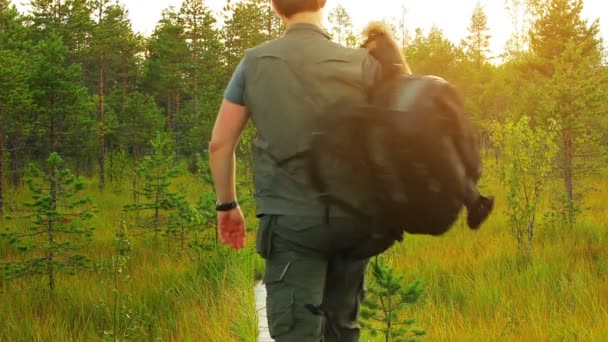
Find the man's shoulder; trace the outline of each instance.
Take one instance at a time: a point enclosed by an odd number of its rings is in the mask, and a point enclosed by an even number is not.
[[[265,41],[255,46],[245,49],[245,55],[255,55],[268,51],[275,49],[282,46],[284,42],[284,36],[280,37]]]
[[[367,49],[360,47],[347,47],[327,39],[319,38],[318,41],[314,41],[314,46],[306,46],[310,49],[319,57],[324,58],[346,59],[350,60],[363,62],[368,58],[369,54]],[[292,52],[295,45],[302,44],[306,44],[310,45],[310,41],[301,43],[288,36],[284,35],[275,39],[267,41],[245,50],[245,56],[254,58],[266,55],[278,55],[284,53]]]

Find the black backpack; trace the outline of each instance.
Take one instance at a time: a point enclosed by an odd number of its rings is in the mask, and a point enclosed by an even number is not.
[[[453,225],[464,206],[464,194],[468,186],[475,186],[481,174],[481,159],[470,122],[464,112],[462,101],[453,86],[441,78],[430,76],[412,76],[408,75],[378,84],[370,95],[369,106],[350,106],[345,103],[338,104],[321,116],[311,140],[310,149],[307,154],[310,179],[326,208],[338,207],[367,223],[370,229],[369,238],[362,241],[351,254],[355,257],[368,257],[381,253],[403,237],[404,232],[437,236],[446,233]]]

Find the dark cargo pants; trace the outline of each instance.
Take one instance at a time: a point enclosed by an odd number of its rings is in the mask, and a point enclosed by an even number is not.
[[[264,279],[267,291],[267,313],[270,335],[278,342],[290,341],[297,342],[337,342],[359,341],[360,326],[358,322],[360,304],[364,295],[364,276],[369,259],[355,260],[339,257],[339,251],[348,247],[359,239],[362,230],[357,227],[360,223],[347,219],[332,219],[328,225],[324,223],[323,218],[275,216],[262,216],[257,241],[257,251],[266,259],[266,269]]]

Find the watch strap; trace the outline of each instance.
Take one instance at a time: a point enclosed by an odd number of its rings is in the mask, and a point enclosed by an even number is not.
[[[226,202],[216,202],[216,211],[229,211],[234,209],[238,207],[238,203],[235,199],[234,201]]]

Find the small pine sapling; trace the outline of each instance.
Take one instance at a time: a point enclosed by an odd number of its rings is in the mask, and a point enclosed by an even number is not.
[[[169,140],[158,132],[156,138],[150,142],[154,150],[152,154],[144,157],[139,164],[136,171],[139,177],[143,178],[143,188],[135,190],[138,195],[142,195],[147,201],[130,204],[124,207],[125,211],[146,212],[152,212],[150,216],[146,217],[147,221],[137,225],[154,233],[154,240],[158,244],[158,234],[162,231],[162,227],[166,220],[166,216],[162,216],[163,213],[167,213],[175,209],[177,200],[180,197],[178,193],[169,191],[171,184],[171,179],[175,178],[180,172],[179,168],[174,165],[175,153],[170,153]]]
[[[180,250],[183,252],[189,244],[190,235],[200,231],[202,226],[202,218],[198,209],[187,201],[184,196],[179,196],[176,200],[176,211],[170,214],[166,229],[166,235],[174,238],[178,240],[180,246]],[[170,240],[168,237],[168,244]]]
[[[41,275],[47,277],[49,288],[53,294],[56,281],[56,272],[63,271],[73,275],[76,271],[89,268],[89,259],[83,255],[77,253],[92,236],[94,228],[87,223],[96,211],[89,196],[77,196],[86,187],[82,180],[74,176],[69,170],[62,167],[63,161],[57,153],[52,153],[47,160],[46,174],[30,164],[27,170],[27,176],[25,180],[32,194],[32,201],[25,202],[24,206],[30,209],[28,213],[19,218],[31,221],[30,229],[8,229],[0,234],[19,250],[25,252],[29,259],[20,261],[3,262],[3,267],[6,277],[10,279],[32,275]]]
[[[113,330],[110,332],[105,332],[105,334],[112,337],[114,341],[117,341],[119,336],[123,338],[129,337],[125,331],[125,327],[121,325],[123,316],[129,319],[131,316],[127,307],[124,303],[124,298],[126,294],[124,289],[124,285],[130,278],[127,269],[130,254],[132,246],[128,234],[126,222],[121,221],[120,225],[116,228],[113,241],[114,249],[115,254],[112,259],[112,281],[113,287],[112,291],[113,299],[113,307],[112,311],[113,317]]]
[[[384,335],[385,341],[393,341],[397,342],[408,341],[417,341],[427,333],[424,330],[410,327],[416,321],[411,319],[404,320],[399,317],[407,305],[415,304],[423,293],[422,284],[420,280],[416,280],[406,286],[403,285],[403,275],[396,275],[394,270],[389,265],[378,258],[371,264],[371,280],[366,295],[366,299],[362,302],[361,315],[363,328],[369,330],[371,336],[375,337],[380,334]]]

